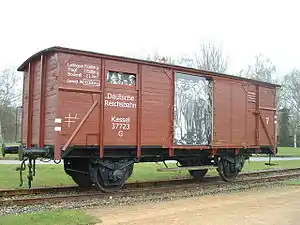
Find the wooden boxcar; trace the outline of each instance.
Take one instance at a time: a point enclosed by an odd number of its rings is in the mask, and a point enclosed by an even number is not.
[[[19,149],[20,160],[34,160],[38,157],[50,158],[56,161],[63,159],[65,170],[78,185],[87,187],[93,184],[105,191],[111,191],[121,188],[132,172],[134,163],[170,160],[177,160],[184,169],[188,169],[193,177],[199,180],[203,178],[209,168],[216,168],[224,181],[231,181],[241,171],[245,160],[253,153],[276,154],[277,150],[276,117],[276,89],[278,85],[222,74],[160,63],[115,56],[59,47],[52,47],[39,52],[27,59],[17,70],[24,72],[22,124],[22,144]]]

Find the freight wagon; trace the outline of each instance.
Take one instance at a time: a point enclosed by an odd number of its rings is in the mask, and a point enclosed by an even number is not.
[[[277,85],[239,77],[167,64],[59,47],[51,47],[35,54],[26,60],[17,70],[24,72],[22,120],[22,138],[18,153],[24,170],[24,162],[28,159],[31,166],[36,158],[47,158],[59,163],[62,159],[65,171],[79,186],[88,187],[93,185],[106,192],[119,190],[131,175],[135,162],[153,162],[169,160],[177,160],[178,169],[187,169],[196,180],[201,181],[210,168],[216,169],[223,181],[232,181],[242,169],[245,161],[253,154],[277,154],[276,111],[276,93]],[[30,174],[29,179],[33,179],[30,165]]]

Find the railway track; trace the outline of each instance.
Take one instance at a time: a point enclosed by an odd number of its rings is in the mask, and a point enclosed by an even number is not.
[[[195,183],[194,179],[167,180],[151,181],[135,183],[127,183],[121,191],[114,193],[102,193],[94,189],[96,188],[86,189],[82,189],[75,186],[42,188],[24,189],[0,190],[0,206],[21,205],[29,205],[49,203],[55,203],[67,201],[79,201],[93,199],[103,199],[128,197],[132,197],[140,195],[165,193],[171,191],[185,191],[199,189],[205,189],[216,188],[232,184],[247,185],[252,184],[256,185],[261,184],[291,179],[300,177],[300,168],[295,168],[291,169],[282,169],[259,171],[245,172],[240,174],[237,180],[231,183],[222,182],[218,176],[206,177],[202,183]]]
[[[91,189],[78,188],[80,187],[74,185],[70,186],[66,186],[46,187],[39,187],[28,189],[0,189],[0,198],[12,196],[31,195],[42,194],[53,193],[74,192],[78,192],[87,191]],[[152,181],[134,182],[126,183],[124,188],[133,188],[150,187],[154,187],[166,185],[170,183],[174,184],[175,183],[181,184],[194,183],[194,179],[190,178],[181,178],[183,179],[169,180],[160,180]],[[281,173],[295,172],[300,171],[300,168],[294,168],[290,169],[273,169],[267,170],[253,171],[243,172],[239,174],[238,179],[242,179],[253,176],[260,176]],[[206,176],[204,181],[215,181],[220,180],[219,176]]]

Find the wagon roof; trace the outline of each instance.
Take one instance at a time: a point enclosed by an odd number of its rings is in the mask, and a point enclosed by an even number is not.
[[[157,62],[139,59],[132,58],[128,57],[112,55],[94,52],[90,51],[86,51],[77,49],[67,48],[58,46],[54,46],[54,47],[47,48],[36,53],[23,62],[21,65],[17,70],[20,71],[24,71],[27,65],[30,62],[35,59],[41,56],[42,54],[50,52],[59,52],[68,53],[76,55],[82,55],[101,58],[120,60],[133,63],[141,63],[147,65],[157,66],[176,70],[183,72],[200,73],[204,75],[217,76],[233,79],[238,80],[242,80],[249,81],[252,83],[262,84],[268,86],[280,87],[281,85],[276,84],[257,80],[253,79],[245,78],[227,74],[214,72],[210,71],[202,70],[186,67],[176,65]]]

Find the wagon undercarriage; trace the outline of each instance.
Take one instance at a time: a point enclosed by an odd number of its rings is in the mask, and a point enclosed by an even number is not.
[[[244,165],[245,160],[249,158],[251,154],[244,152],[238,154],[232,149],[231,151],[219,150],[220,154],[213,155],[209,154],[209,151],[195,151],[195,150],[186,152],[184,156],[179,153],[178,156],[170,157],[162,151],[152,149],[152,154],[147,154],[139,159],[135,157],[129,157],[130,153],[129,151],[126,158],[125,153],[122,158],[118,157],[108,157],[101,159],[97,156],[93,156],[96,152],[90,151],[91,155],[82,155],[81,152],[87,152],[87,150],[78,149],[70,152],[70,155],[68,155],[63,158],[64,168],[65,172],[70,176],[77,185],[84,188],[89,188],[95,185],[98,190],[105,192],[113,192],[121,189],[132,174],[134,165],[135,163],[148,162],[165,162],[165,160],[170,160],[177,161],[176,168],[169,168],[165,163],[166,167],[157,170],[161,172],[167,171],[168,172],[172,171],[187,170],[196,182],[202,182],[209,169],[216,169],[222,179],[227,182],[233,181],[241,171]],[[30,164],[38,158],[48,158],[53,159],[50,149],[28,149],[20,147],[19,155],[21,160],[29,160]],[[32,166],[29,166],[29,174],[28,178],[30,183],[34,175],[31,171]]]
[[[124,185],[127,179],[131,176],[133,170],[134,160],[109,160],[89,159],[85,160],[73,158],[64,160],[64,167],[67,174],[71,176],[75,183],[77,183],[80,187],[89,188],[94,184],[98,189],[102,191],[107,192],[115,191],[121,189]]]
[[[102,160],[98,159],[90,160],[79,160],[75,158],[73,159],[68,159],[64,160],[64,165],[66,173],[71,176],[75,183],[81,187],[88,188],[94,184],[98,189],[104,192],[112,192],[120,190],[131,175],[133,170],[134,164],[137,161],[133,159],[126,159]],[[242,169],[245,161],[248,157],[244,155],[237,155],[235,156],[216,156],[212,158],[204,157],[193,158],[187,157],[184,159],[180,158],[177,164],[178,168],[169,168],[167,167],[163,170],[157,170],[162,172],[165,171],[188,170],[190,175],[198,182],[202,182],[209,169],[215,168],[218,172],[222,180],[229,182],[234,180]]]

